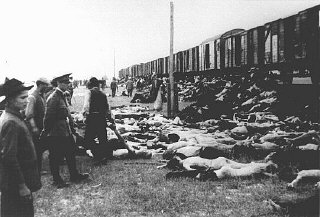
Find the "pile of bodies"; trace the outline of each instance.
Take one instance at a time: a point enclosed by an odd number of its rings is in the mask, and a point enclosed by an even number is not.
[[[171,169],[165,177],[169,179],[179,177],[189,177],[203,181],[239,177],[265,177],[276,176],[288,182],[288,188],[296,188],[301,180],[311,177],[316,177],[316,180],[320,180],[320,128],[318,123],[307,121],[295,116],[280,118],[269,110],[246,113],[242,112],[234,112],[231,116],[222,114],[208,118],[192,119],[184,118],[180,115],[173,120],[165,118],[160,115],[150,114],[147,108],[135,106],[117,108],[112,110],[120,137],[108,129],[108,138],[114,142],[114,157],[124,158],[150,158],[157,154],[162,154],[164,165],[158,167]],[[275,94],[271,91],[258,96],[266,98],[259,98],[261,105],[268,102],[272,105],[273,100],[267,101]],[[275,200],[271,203],[276,207],[286,206],[284,201]],[[307,204],[318,202],[319,198],[311,195]],[[121,142],[119,138],[124,138],[125,144]],[[240,103],[245,106],[250,103]],[[247,107],[250,111],[253,106]],[[208,109],[202,106],[203,111]],[[81,123],[81,118],[76,121]],[[220,98],[224,94],[218,94]],[[203,115],[205,111],[198,114]]]
[[[180,91],[179,96],[180,100],[185,101],[196,101],[194,103],[180,112],[179,117],[188,122],[197,122],[213,118],[219,118],[223,115],[231,118],[235,113],[240,114],[253,114],[257,112],[261,112],[274,114],[283,119],[288,115],[298,116],[304,119],[311,119],[316,120],[319,106],[316,101],[318,101],[317,97],[311,98],[310,93],[319,90],[312,91],[311,84],[308,87],[301,85],[300,89],[296,88],[296,92],[291,92],[294,88],[288,85],[279,85],[274,78],[272,74],[262,74],[257,70],[250,70],[246,76],[232,77],[234,78],[224,77],[216,77],[211,79],[205,78],[201,79],[195,79],[195,82],[181,82],[178,86]],[[304,100],[308,99],[313,102],[299,102],[294,99],[294,95],[298,95],[303,96]],[[309,90],[307,93],[300,92]],[[301,87],[305,87],[304,91]],[[290,105],[289,100],[292,100]]]
[[[255,113],[255,117],[235,116],[231,119],[226,118],[212,119],[195,123],[188,123],[177,117],[173,120],[167,119],[159,115],[149,115],[147,108],[136,106],[118,108],[112,111],[117,127],[118,134],[126,141],[126,145],[114,145],[115,149],[119,149],[118,147],[134,150],[141,150],[152,153],[163,153],[163,158],[167,160],[169,165],[177,164],[172,168],[179,168],[186,171],[193,166],[185,166],[184,160],[193,157],[197,157],[191,160],[197,164],[196,160],[200,160],[200,164],[207,164],[206,159],[212,160],[221,157],[227,162],[231,160],[244,159],[248,161],[264,160],[267,164],[266,158],[271,159],[273,163],[277,164],[277,168],[285,171],[285,166],[289,162],[291,156],[296,162],[291,163],[292,169],[299,171],[309,169],[319,169],[319,147],[320,143],[319,128],[319,124],[309,122],[307,123],[302,121],[296,117],[290,117],[285,120],[281,121],[274,115],[264,112],[259,112]],[[119,135],[108,129],[108,138],[114,141],[119,139]],[[73,114],[78,126],[84,126],[79,114]],[[289,176],[283,172],[282,177]],[[277,157],[281,152],[283,157]],[[205,166],[208,170],[211,167]],[[169,163],[172,159],[174,163]],[[248,121],[250,119],[255,121]]]

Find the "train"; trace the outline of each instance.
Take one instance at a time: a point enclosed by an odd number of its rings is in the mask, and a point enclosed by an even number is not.
[[[309,8],[287,17],[278,19],[247,30],[243,29],[233,29],[222,34],[207,39],[198,45],[193,47],[173,54],[173,74],[186,76],[191,75],[240,75],[253,68],[258,68],[257,73],[271,72],[278,76],[280,82],[291,84],[298,80],[312,84],[319,84],[320,78],[320,4]],[[169,72],[169,56],[167,56],[144,63],[136,64],[120,70],[119,73],[119,78],[149,76],[154,73],[160,76],[168,76]]]

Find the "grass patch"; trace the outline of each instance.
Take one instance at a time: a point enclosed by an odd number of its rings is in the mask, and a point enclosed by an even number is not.
[[[201,182],[196,180],[183,178],[170,180],[165,180],[166,169],[157,170],[156,165],[161,156],[157,155],[151,159],[143,160],[116,160],[110,161],[105,165],[93,167],[90,157],[77,157],[77,167],[82,172],[89,172],[91,181],[86,183],[72,184],[69,188],[57,189],[51,185],[52,179],[50,174],[42,176],[43,188],[35,194],[35,204],[36,216],[71,217],[88,216],[92,217],[117,216],[217,216],[272,216],[276,217],[282,215],[274,213],[262,201],[285,194],[297,195],[300,191],[290,192],[286,191],[286,183],[275,178],[261,179],[230,179],[211,182]],[[83,89],[75,89],[75,96],[79,96],[73,102],[73,109],[80,112],[84,96],[76,92]],[[108,101],[113,106],[120,104],[129,104],[129,97],[120,97],[112,98]],[[67,167],[63,165],[61,172],[66,180],[69,180]],[[43,168],[49,171],[48,161],[45,157]]]
[[[83,172],[90,172],[91,181],[86,183],[78,184],[72,184],[69,188],[63,189],[57,189],[51,186],[51,175],[42,176],[43,188],[35,194],[35,204],[37,216],[282,216],[269,209],[263,201],[275,197],[286,194],[294,196],[300,192],[288,192],[286,189],[286,183],[274,178],[262,179],[232,179],[204,182],[186,178],[181,178],[169,180],[165,180],[165,174],[169,171],[165,169],[158,170],[154,164],[159,159],[155,158],[148,160],[116,160],[110,161],[105,165],[93,167],[90,158],[84,157],[77,157],[78,167]],[[62,172],[66,180],[68,179],[68,170],[63,165]]]

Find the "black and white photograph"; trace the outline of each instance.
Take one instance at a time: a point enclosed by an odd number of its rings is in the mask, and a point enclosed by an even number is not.
[[[0,217],[132,217],[148,216],[170,217],[174,216],[193,217],[320,217],[320,2],[316,0],[82,0],[1,0],[0,8]]]

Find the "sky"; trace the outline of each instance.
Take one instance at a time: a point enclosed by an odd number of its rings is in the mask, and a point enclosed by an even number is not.
[[[170,49],[170,0],[0,0],[0,84],[4,81],[5,77],[18,79],[25,82],[31,82],[40,77],[51,78],[71,72],[74,79],[88,79],[93,76],[100,79],[104,76],[111,79],[115,72],[116,77],[120,69],[135,64],[147,62],[158,58],[168,56]],[[277,19],[286,17],[313,6],[320,4],[319,0],[179,0],[173,0],[174,8],[174,52],[187,49],[199,44],[206,39],[235,28],[249,29]]]

